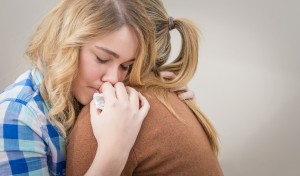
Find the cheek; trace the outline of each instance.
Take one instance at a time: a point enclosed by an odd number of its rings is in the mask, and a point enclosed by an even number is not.
[[[94,56],[85,55],[81,55],[81,58],[80,56],[79,60],[78,77],[79,81],[83,83],[88,83],[93,82],[97,80],[98,80],[102,73],[101,74],[101,70],[98,65],[95,61],[93,57]]]
[[[91,101],[94,90],[92,87],[99,85],[99,80],[97,74],[93,69],[85,69],[81,68],[79,71],[77,76],[73,83],[72,92],[73,96],[82,104],[85,105],[89,103]]]
[[[120,82],[124,82],[126,77],[128,73],[129,72],[121,72],[119,75],[119,80]]]
[[[79,76],[81,82],[89,84],[87,83],[89,83],[97,81],[101,75],[101,73],[98,68],[89,67],[85,67],[87,68],[81,70],[78,75],[78,78]]]

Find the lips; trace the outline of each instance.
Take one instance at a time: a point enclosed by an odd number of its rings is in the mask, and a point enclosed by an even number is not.
[[[94,90],[92,91],[94,92],[99,92],[100,88],[101,87],[88,87]]]

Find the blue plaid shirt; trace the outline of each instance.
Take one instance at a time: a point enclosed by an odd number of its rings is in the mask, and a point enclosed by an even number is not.
[[[30,69],[19,77],[14,83],[1,92],[0,97],[0,175],[39,175],[65,175],[65,169],[66,165],[65,158],[65,142],[58,132],[57,128],[46,118],[49,110],[48,106],[40,94],[39,88],[42,80],[42,76],[40,72],[35,69]]]

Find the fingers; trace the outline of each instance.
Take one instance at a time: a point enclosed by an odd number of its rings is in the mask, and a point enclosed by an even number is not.
[[[128,93],[129,99],[130,104],[136,109],[134,110],[138,110],[139,108],[139,96],[138,92],[134,89],[130,87],[127,86],[126,88]]]
[[[115,88],[116,94],[117,99],[121,102],[128,102],[128,96],[127,89],[122,82],[119,82],[115,84]]]
[[[175,88],[171,89],[171,91],[177,93],[180,99],[184,100],[189,99],[195,99],[195,95],[193,91],[188,88],[187,86],[182,86],[184,87]],[[159,73],[161,77],[166,78],[164,79],[169,79],[171,80],[176,78],[176,75],[172,72],[167,71],[163,71]]]
[[[116,96],[115,89],[111,83],[107,82],[103,83],[100,89],[101,89],[101,93],[102,92],[104,97],[105,103],[114,102],[117,100]]]
[[[148,112],[150,108],[149,102],[147,100],[141,93],[137,93],[139,94],[139,98],[141,103],[141,107],[139,113],[141,115],[142,119],[143,121],[144,119],[148,113]]]
[[[141,121],[139,122],[142,122],[148,113],[150,106],[148,101],[141,93],[136,91],[134,88],[128,87],[127,88],[127,92],[128,90],[130,103],[134,108],[137,108],[134,110],[138,111],[138,116]]]
[[[160,76],[166,79],[170,79],[171,80],[175,78],[177,76],[172,72],[167,71],[163,71],[159,73]]]
[[[181,100],[194,99],[195,97],[195,95],[193,91],[189,90],[190,91],[180,93],[178,96]]]
[[[101,91],[103,94],[106,103],[107,102],[115,102],[117,100],[121,102],[127,102],[128,100],[128,94],[125,86],[124,83],[120,82],[116,83],[114,86],[110,83],[109,82],[105,82],[101,87]]]
[[[101,86],[101,90],[103,94],[105,102],[104,108],[106,104],[110,102],[115,104],[116,102],[118,105],[118,107],[126,107],[123,105],[127,105],[130,106],[131,111],[136,112],[141,119],[143,120],[147,114],[149,110],[150,106],[146,98],[138,92],[134,89],[134,88],[126,86],[126,88],[123,83],[116,83],[115,86],[107,82],[106,82]],[[91,102],[90,111],[92,117],[93,117],[97,115],[101,112],[96,107],[94,103],[94,101]],[[102,110],[105,111],[104,109]]]
[[[195,95],[194,91],[190,90],[187,86],[182,86],[184,87],[176,88],[171,89],[171,91],[177,93],[179,98],[182,100],[192,99],[195,100]]]
[[[182,86],[184,87],[176,88],[171,89],[172,92],[178,92],[178,91],[182,92],[186,92],[190,91],[188,87],[186,86]]]

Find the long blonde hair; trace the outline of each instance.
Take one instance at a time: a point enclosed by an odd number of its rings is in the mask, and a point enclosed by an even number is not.
[[[152,90],[161,102],[176,116],[177,116],[175,112],[167,101],[166,96],[167,92],[171,89],[181,87],[185,85],[190,81],[196,70],[198,61],[198,46],[199,30],[193,22],[187,19],[174,19],[169,17],[161,0],[141,0],[143,3],[155,27],[156,41],[155,45],[157,53],[157,55],[154,68],[152,68],[153,74],[148,75],[148,77],[142,77],[141,81],[145,90]],[[190,100],[185,100],[185,102],[188,106],[195,114],[199,122],[203,127],[210,142],[212,148],[216,155],[219,150],[218,143],[218,138],[216,130],[206,116],[201,111],[194,101]],[[171,49],[170,31],[173,27],[178,30],[182,39],[182,43],[180,53],[174,61],[168,64],[165,64],[169,58]],[[174,72],[177,76],[174,80],[168,80],[159,78],[158,73],[162,71],[169,71]],[[130,84],[135,85],[138,87],[139,85],[134,79],[129,80]]]
[[[33,35],[26,50],[26,54],[34,67],[41,71],[44,77],[41,87],[41,95],[50,107],[48,118],[59,130],[62,136],[66,138],[75,122],[78,111],[77,104],[71,93],[71,86],[73,81],[77,74],[79,50],[81,46],[86,44],[96,37],[102,36],[118,29],[125,25],[131,27],[135,32],[139,41],[138,56],[132,68],[132,72],[136,78],[136,82],[140,85],[140,76],[151,71],[155,61],[149,58],[154,57],[155,51],[154,40],[155,36],[150,19],[146,12],[144,7],[139,0],[61,0],[43,19]]]

